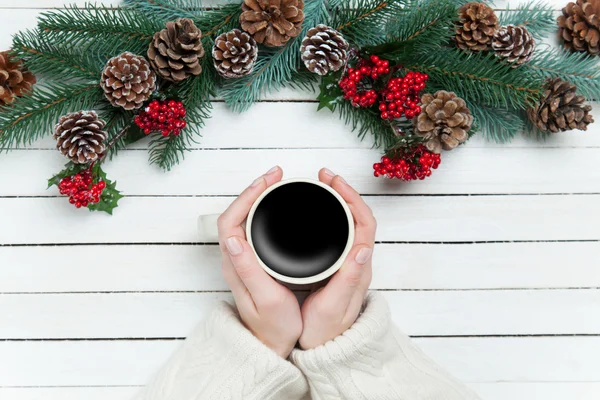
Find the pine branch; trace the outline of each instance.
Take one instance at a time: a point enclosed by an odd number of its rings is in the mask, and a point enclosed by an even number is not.
[[[202,12],[202,5],[200,0],[124,0],[123,5],[136,9],[144,13],[153,15],[160,19],[164,23],[180,18],[187,18],[196,19]]]
[[[519,6],[514,10],[510,10],[510,6],[507,5],[507,10],[502,11],[499,16],[499,21],[501,25],[508,25],[525,26],[529,32],[533,35],[535,39],[541,40],[545,38],[556,30],[556,19],[553,13],[553,6],[545,2],[532,0]]]
[[[456,0],[416,0],[403,13],[399,13],[387,26],[388,37],[385,44],[365,49],[370,54],[376,54],[385,59],[392,60],[401,60],[407,57],[411,57],[416,52],[426,53],[436,51],[443,45],[448,42],[454,34],[454,27],[453,22],[456,18],[458,6]]]
[[[496,109],[487,107],[467,100],[467,105],[473,116],[477,125],[477,130],[481,132],[486,138],[500,143],[504,143],[508,142],[518,134],[524,130],[524,123],[519,112],[503,109]]]
[[[202,12],[201,16],[194,18],[194,21],[198,28],[203,32],[203,36],[210,36],[215,37],[220,34],[239,27],[239,20],[242,12],[241,3],[232,3],[220,7],[208,10]]]
[[[384,27],[399,14],[402,13],[409,2],[408,0],[343,0],[335,3],[331,24],[336,30],[340,31],[349,42],[359,47],[368,46],[372,46],[383,43],[386,38]]]
[[[562,49],[552,48],[546,49],[542,51],[538,48],[531,60],[519,69],[523,68],[541,80],[548,78],[558,77],[563,80],[576,84],[578,93],[584,96],[589,100],[600,100],[600,71],[597,58],[584,53],[572,53]]]
[[[542,81],[519,70],[498,62],[494,54],[466,53],[460,50],[442,49],[434,53],[426,54],[415,54],[414,58],[405,60],[404,67],[408,69],[429,74],[428,90],[441,89],[455,92],[461,97],[476,103],[494,108],[523,109],[536,102],[542,92]]]
[[[293,77],[297,77],[296,73],[300,68],[301,62],[299,49],[300,44],[308,29],[326,21],[327,11],[324,4],[324,0],[312,0],[305,5],[305,20],[303,24],[303,29],[300,35],[290,40],[284,47],[276,49],[263,49],[259,55],[259,59],[252,73],[245,77],[227,81],[223,86],[221,93],[229,107],[235,111],[240,112],[247,110],[263,94],[279,89],[284,86],[309,88],[316,78],[306,76],[295,83]]]
[[[100,57],[96,57],[90,52],[82,52],[70,45],[66,46],[48,41],[46,37],[38,30],[19,32],[13,39],[13,53],[18,57],[24,60],[29,70],[38,76],[43,75],[67,77],[67,79],[75,79],[82,80],[86,82],[97,82],[102,71],[103,61]]]
[[[83,46],[82,51],[93,50],[108,57],[126,51],[138,54],[144,54],[154,34],[164,27],[161,21],[152,18],[152,14],[145,14],[133,9],[118,8],[112,9],[101,6],[88,5],[84,10],[74,7],[43,13],[39,19],[38,26],[47,36],[47,40],[52,43],[69,43],[72,47]]]
[[[164,170],[169,170],[183,159],[190,146],[197,142],[196,136],[200,136],[200,130],[205,124],[205,120],[209,118],[212,107],[210,99],[214,92],[218,77],[213,65],[211,57],[204,57],[202,61],[203,71],[201,75],[189,78],[172,88],[185,106],[187,111],[186,120],[188,125],[179,136],[157,137],[150,142],[149,159],[151,164],[156,164]],[[211,48],[213,43],[211,37],[205,37],[202,44],[206,48]]]
[[[40,85],[35,86],[32,94],[19,98],[10,106],[0,108],[0,149],[5,150],[31,143],[35,140],[51,132],[59,117],[69,112],[88,109],[93,109],[104,101],[104,93],[98,84],[53,84],[47,83],[44,88]]]

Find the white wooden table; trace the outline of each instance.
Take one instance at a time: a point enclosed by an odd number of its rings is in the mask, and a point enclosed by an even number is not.
[[[543,144],[520,137],[504,147],[475,137],[464,147],[444,154],[440,168],[427,181],[401,185],[372,177],[371,165],[380,155],[368,142],[361,143],[337,117],[325,111],[315,113],[314,94],[283,91],[254,106],[250,112],[240,115],[229,112],[221,101],[215,103],[214,118],[208,122],[201,144],[187,155],[184,163],[167,174],[147,165],[146,142],[124,152],[106,168],[127,196],[113,217],[75,209],[54,190],[45,191],[45,180],[65,162],[48,137],[31,148],[0,155],[0,400],[122,400],[129,399],[161,365],[217,300],[231,298],[219,270],[218,246],[199,244],[195,226],[197,214],[219,212],[254,178],[278,163],[289,176],[314,176],[322,165],[342,175],[364,195],[379,220],[373,289],[381,290],[390,302],[396,322],[434,359],[481,394],[485,400],[596,400],[600,398],[600,116],[590,131],[558,134]],[[35,18],[42,10],[71,2],[58,0],[1,0],[0,5],[0,49],[9,48],[10,34],[35,25]],[[554,0],[559,10],[563,2]]]

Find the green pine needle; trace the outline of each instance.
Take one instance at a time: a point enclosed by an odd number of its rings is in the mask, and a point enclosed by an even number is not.
[[[454,92],[461,97],[475,103],[494,108],[519,109],[524,109],[535,103],[542,93],[542,82],[537,78],[524,73],[517,68],[513,68],[498,61],[493,53],[468,53],[455,49],[441,49],[436,52],[428,54],[416,54],[414,58],[405,62],[405,68],[416,71],[427,73],[430,78],[427,84],[428,90],[441,89]]]
[[[524,26],[533,35],[535,39],[540,40],[546,37],[550,34],[556,31],[556,21],[552,4],[535,0],[522,4],[512,11],[507,4],[507,10],[502,11],[499,16],[500,25],[509,25]]]
[[[123,0],[124,5],[138,10],[146,14],[155,16],[165,23],[180,18],[189,18],[194,19],[198,17],[202,14],[202,5],[200,0]]]
[[[104,94],[99,84],[81,84],[48,83],[43,86],[37,84],[31,94],[23,97],[17,98],[15,102],[8,106],[0,108],[0,149],[4,150],[29,144],[41,137],[51,133],[60,116],[70,112],[95,108],[105,100]]]
[[[227,105],[236,112],[241,112],[246,110],[265,93],[271,92],[279,89],[285,85],[289,87],[312,88],[312,82],[316,81],[316,76],[312,77],[305,75],[294,81],[299,76],[295,73],[301,68],[300,50],[300,44],[308,29],[326,21],[326,10],[324,0],[312,0],[305,5],[305,20],[303,24],[303,29],[300,35],[290,40],[284,47],[273,49],[262,49],[257,62],[252,73],[245,77],[226,81],[221,91]]]
[[[519,69],[527,71],[541,80],[557,77],[576,85],[578,93],[586,97],[586,99],[596,101],[600,99],[600,68],[598,68],[598,58],[584,53],[572,53],[563,49],[551,48],[547,48],[542,51],[538,48],[531,60]]]
[[[482,133],[485,138],[496,142],[503,143],[509,142],[519,133],[523,131],[525,125],[523,120],[518,112],[505,109],[497,109],[491,108],[475,103],[468,101],[467,105],[473,116],[477,125],[477,130]]]

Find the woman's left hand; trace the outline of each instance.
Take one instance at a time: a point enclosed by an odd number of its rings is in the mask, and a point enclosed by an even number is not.
[[[222,253],[222,268],[224,276],[232,291],[241,319],[254,336],[282,357],[286,359],[294,347],[302,331],[302,321],[299,304],[294,294],[287,288],[277,282],[267,274],[259,264],[256,256],[246,239],[242,223],[246,219],[253,204],[268,187],[281,180],[283,173],[280,167],[275,167],[258,178],[242,193],[218,219],[219,242]]]

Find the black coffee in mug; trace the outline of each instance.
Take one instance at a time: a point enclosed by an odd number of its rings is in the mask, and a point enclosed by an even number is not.
[[[337,262],[347,249],[351,227],[347,212],[338,199],[328,190],[316,184],[301,181],[288,183],[271,190],[258,204],[253,214],[250,230],[253,247],[260,260],[276,273],[290,278],[308,278],[324,272],[330,268]]]

